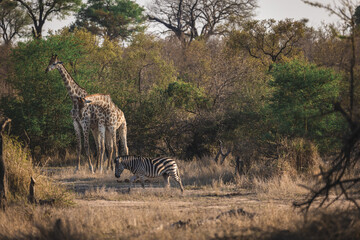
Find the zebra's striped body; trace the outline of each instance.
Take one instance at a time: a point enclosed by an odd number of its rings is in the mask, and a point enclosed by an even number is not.
[[[179,173],[178,167],[176,163],[173,159],[166,157],[153,158],[149,158],[133,156],[124,156],[120,157],[116,157],[114,161],[115,163],[115,177],[119,179],[124,169],[127,169],[135,175],[130,179],[130,185],[129,190],[134,181],[139,177],[144,188],[144,178],[147,177],[152,178],[156,177],[163,176],[166,188],[170,186],[169,179],[170,175],[178,184],[183,192],[183,188]]]

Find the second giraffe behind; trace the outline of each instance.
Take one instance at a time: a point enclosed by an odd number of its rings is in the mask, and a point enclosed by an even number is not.
[[[165,157],[153,158],[154,159],[149,158],[132,156],[123,156],[121,157],[116,157],[114,161],[115,163],[115,177],[119,179],[124,169],[130,170],[134,175],[130,180],[130,184],[129,191],[133,182],[138,178],[140,178],[143,189],[144,187],[144,178],[147,177],[153,178],[156,177],[163,176],[166,188],[170,186],[169,179],[170,175],[180,186],[182,192],[184,191],[182,183],[180,177],[178,167],[176,163],[173,159]]]
[[[95,94],[93,95],[89,95],[84,98],[86,104],[95,105],[102,108],[105,119],[106,135],[105,133],[106,138],[105,139],[107,147],[109,150],[109,155],[107,168],[109,169],[109,165],[111,164],[111,169],[113,169],[113,162],[114,156],[118,156],[118,150],[116,140],[117,142],[117,131],[119,135],[121,142],[121,154],[128,155],[127,138],[127,129],[126,120],[123,112],[115,105],[111,99],[110,95],[100,94]]]

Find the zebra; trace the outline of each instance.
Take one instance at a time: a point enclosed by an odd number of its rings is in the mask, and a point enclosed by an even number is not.
[[[144,187],[144,178],[146,177],[155,178],[153,177],[163,176],[164,180],[164,184],[167,189],[170,185],[169,179],[170,175],[180,186],[182,192],[184,191],[181,179],[180,178],[178,167],[176,163],[173,159],[167,157],[149,158],[138,156],[120,156],[115,158],[115,177],[119,179],[124,169],[130,170],[134,175],[130,179],[130,186],[128,189],[129,192],[133,182],[137,179],[140,178],[143,189]]]

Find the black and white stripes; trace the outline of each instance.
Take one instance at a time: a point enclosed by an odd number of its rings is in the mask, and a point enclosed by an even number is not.
[[[169,179],[170,175],[178,184],[183,192],[183,188],[179,173],[178,167],[174,159],[169,158],[165,157],[153,158],[149,158],[133,156],[123,156],[119,157],[116,157],[114,161],[115,163],[115,177],[119,179],[124,169],[130,170],[134,175],[130,180],[130,185],[129,190],[134,181],[139,177],[144,188],[144,177],[148,177],[152,178],[160,176],[163,176],[166,188],[170,186]]]

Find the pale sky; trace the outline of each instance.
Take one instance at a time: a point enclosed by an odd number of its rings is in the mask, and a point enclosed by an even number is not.
[[[304,3],[300,0],[258,0],[259,7],[257,10],[257,14],[256,19],[266,19],[273,18],[277,20],[288,18],[292,18],[295,20],[299,20],[303,18],[308,18],[310,27],[311,26],[317,27],[321,26],[322,22],[327,23],[335,23],[340,19],[333,15],[329,16],[329,14],[326,10],[310,6]],[[331,4],[339,1],[327,0],[315,0],[318,2],[325,4]]]
[[[329,16],[328,12],[323,9],[313,7],[303,3],[301,0],[258,0],[259,7],[256,11],[255,19],[267,19],[272,18],[276,20],[281,20],[287,18],[291,18],[295,20],[299,20],[303,18],[309,19],[308,25],[318,27],[323,23],[336,23],[339,19],[335,16]],[[51,22],[48,21],[45,25],[44,34],[49,30],[47,29],[56,30],[61,29],[62,27],[70,25],[74,21],[74,17],[70,17],[65,20],[54,20]],[[142,6],[147,6],[147,4],[151,3],[151,0],[136,0],[137,3]],[[326,4],[336,2],[336,0],[316,0],[319,2]]]

